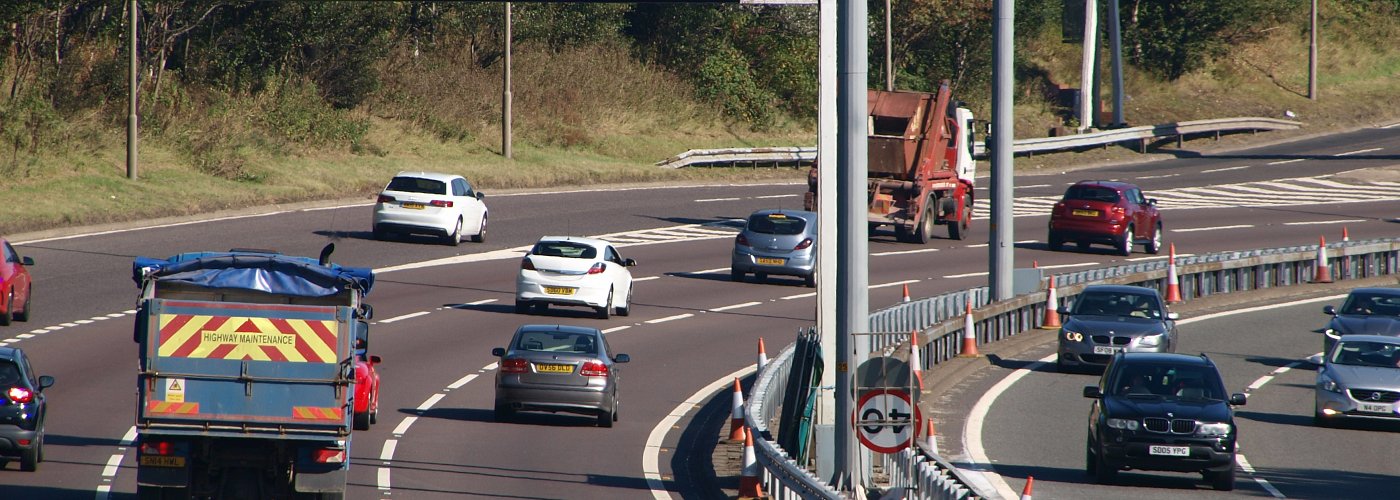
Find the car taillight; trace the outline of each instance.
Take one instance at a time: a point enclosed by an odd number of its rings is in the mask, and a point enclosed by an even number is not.
[[[502,373],[526,373],[528,366],[528,362],[523,359],[514,358],[512,359],[506,359],[501,362],[500,369]]]
[[[345,463],[345,450],[336,448],[322,448],[324,449],[319,449],[314,452],[314,459],[316,463]]]
[[[7,397],[13,402],[18,403],[29,403],[33,401],[33,396],[32,392],[25,388],[19,387],[11,387],[6,393]]]
[[[737,245],[747,246],[751,246],[749,242],[745,236],[742,233],[737,236],[736,241]]]
[[[603,363],[599,361],[587,361],[581,368],[579,373],[584,376],[595,377],[606,377],[608,374],[608,367]]]
[[[172,443],[167,441],[155,441],[153,442],[143,441],[141,445],[141,453],[144,455],[171,455],[174,451],[174,447]]]
[[[377,203],[389,203],[395,201],[395,197],[383,194],[380,194],[377,199]]]
[[[794,247],[794,250],[802,250],[807,248],[811,246],[813,242],[812,238],[807,238]]]
[[[587,274],[600,274],[604,272],[606,268],[605,263],[599,262],[590,267]]]
[[[536,270],[536,269],[531,260],[527,257],[522,260],[521,267],[522,270]]]
[[[1123,215],[1127,212],[1126,211],[1124,207],[1115,206],[1110,210],[1116,215]]]
[[[448,208],[453,207],[453,202],[446,200],[432,200],[430,203],[431,206],[442,208]]]

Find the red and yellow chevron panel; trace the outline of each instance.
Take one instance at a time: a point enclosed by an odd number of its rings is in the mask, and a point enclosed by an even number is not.
[[[344,420],[343,408],[321,407],[293,406],[293,418],[301,420],[315,420],[338,421]]]
[[[191,402],[180,402],[148,401],[147,408],[147,413],[158,414],[197,414],[199,411],[199,403]]]
[[[338,335],[338,322],[331,320],[315,320],[185,314],[161,314],[159,356],[167,357],[323,363],[337,363],[336,342]]]

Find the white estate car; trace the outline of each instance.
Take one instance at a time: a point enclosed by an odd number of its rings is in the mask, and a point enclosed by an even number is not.
[[[563,236],[545,236],[538,241],[522,260],[517,282],[515,313],[525,314],[533,307],[541,311],[546,310],[550,304],[591,307],[595,309],[599,318],[606,319],[614,312],[621,317],[629,314],[633,288],[633,278],[628,268],[637,264],[632,258],[623,259],[611,243],[600,239]]]
[[[484,242],[487,227],[488,211],[483,201],[484,194],[474,190],[463,176],[429,172],[400,172],[393,178],[379,195],[374,209],[372,229],[375,239],[384,240],[396,234],[430,234],[442,238],[449,244],[455,246],[468,234],[473,242]]]

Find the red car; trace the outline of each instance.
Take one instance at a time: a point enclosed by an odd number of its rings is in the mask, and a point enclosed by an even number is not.
[[[33,259],[29,257],[21,257],[7,240],[0,238],[0,251],[3,255],[0,261],[0,326],[10,325],[11,320],[28,321],[31,316],[32,308],[31,291],[32,281],[26,267],[34,265]]]
[[[1053,207],[1049,224],[1048,245],[1050,250],[1059,251],[1066,242],[1075,242],[1080,250],[1087,249],[1090,244],[1107,244],[1112,246],[1119,255],[1130,255],[1135,244],[1143,244],[1145,252],[1156,255],[1161,249],[1162,223],[1155,199],[1144,198],[1140,188],[1130,183],[1113,181],[1081,181],[1067,188],[1063,198]]]
[[[355,387],[353,417],[353,426],[355,430],[368,430],[372,424],[377,423],[377,417],[379,406],[378,402],[380,378],[375,367],[382,362],[380,356],[367,354],[367,342],[362,337],[357,339],[355,354]],[[361,325],[363,332],[367,332],[367,325]]]

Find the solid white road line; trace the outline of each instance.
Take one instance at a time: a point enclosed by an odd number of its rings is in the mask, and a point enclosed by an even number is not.
[[[811,292],[809,293],[799,294],[790,296],[780,297],[783,300],[792,300],[816,296],[816,292]]]
[[[485,300],[480,300],[466,303],[465,305],[482,305],[495,302],[499,299],[483,299]]]
[[[602,330],[601,331],[606,334],[606,333],[610,333],[631,328],[631,325],[624,325],[622,326],[614,327]]]
[[[1231,229],[1248,228],[1255,227],[1252,225],[1232,225],[1228,226],[1207,227],[1201,228],[1178,228],[1169,230],[1172,232],[1194,232],[1207,231]]]
[[[714,312],[719,312],[736,309],[758,305],[763,304],[760,302],[747,302],[745,303],[737,304],[726,306],[709,309],[707,311]]]
[[[123,458],[123,454],[115,454],[110,456],[108,461],[102,472],[102,476],[107,478],[114,477],[118,469]]]
[[[644,323],[650,324],[654,324],[689,318],[695,315],[691,313],[682,314],[649,320]]]
[[[391,482],[390,481],[391,470],[385,466],[378,468],[377,480],[378,488],[381,490],[389,490]]]
[[[1290,226],[1315,225],[1342,224],[1340,223],[1353,223],[1366,222],[1366,219],[1343,219],[1341,220],[1318,221],[1298,222],[1289,222],[1283,223],[1283,225]]]
[[[767,199],[782,198],[795,197],[800,196],[797,194],[785,194],[781,195],[774,195],[756,196],[752,199]]]
[[[967,277],[984,276],[990,274],[987,272],[976,272],[972,273],[969,273],[953,275],[945,275],[940,278],[948,279],[963,278]]]
[[[639,278],[635,278],[634,277],[633,282],[637,282],[654,280],[659,279],[662,277],[660,276],[650,276],[648,277]]]
[[[1051,187],[1051,184],[1036,184],[1038,185],[1015,186],[1016,189],[1023,189],[1036,188]]]
[[[718,268],[696,271],[695,271],[688,274],[707,274],[728,271],[732,268],[728,267],[724,267],[722,268]]]
[[[1242,166],[1230,167],[1223,168],[1204,170],[1200,171],[1200,173],[1210,173],[1227,171],[1245,169],[1251,167],[1247,165]]]
[[[937,252],[939,250],[931,247],[926,249],[900,251],[895,251],[871,253],[870,256],[882,256],[901,255],[921,253]]]
[[[1137,177],[1138,180],[1155,179],[1175,177],[1181,174],[1164,174],[1166,175],[1161,175],[1147,176]]]
[[[702,199],[692,200],[695,202],[706,202],[727,201],[735,201],[743,199],[735,196],[730,198],[722,198]]]
[[[469,374],[451,384],[447,387],[448,389],[455,390],[460,388],[466,384],[470,382],[479,376],[479,374]]]
[[[897,286],[913,283],[917,283],[922,280],[913,279],[915,280],[907,280],[896,282],[887,283],[875,285],[869,285],[867,289],[874,289]]]
[[[750,365],[718,379],[698,391],[675,408],[654,427],[649,435],[643,452],[642,463],[644,476],[654,499],[669,499],[673,496],[664,489],[659,467],[659,457],[662,445],[668,432],[692,409],[700,406],[717,392],[730,385],[735,378],[743,378],[756,371],[756,365]]]
[[[1293,163],[1305,161],[1307,159],[1300,158],[1298,159],[1286,160],[1278,161],[1267,163],[1267,165],[1276,165]]]
[[[1337,154],[1333,155],[1338,157],[1371,152],[1378,151],[1383,148],[1369,148],[1371,149],[1366,149],[1347,152]]]
[[[430,311],[421,311],[400,316],[379,321],[376,323],[382,324],[391,323],[399,321],[413,318],[430,314]]]
[[[487,365],[482,368],[481,371],[485,372],[486,371],[490,371],[494,370],[498,368],[499,364],[498,362],[494,362],[492,363]]]

